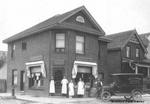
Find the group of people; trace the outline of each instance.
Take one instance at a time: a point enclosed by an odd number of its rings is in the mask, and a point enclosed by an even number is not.
[[[61,94],[64,96],[70,95],[69,96],[71,99],[75,94],[75,90],[76,86],[74,85],[73,80],[70,80],[70,82],[67,80],[65,76],[64,77],[61,82]],[[81,78],[80,78],[77,84],[77,94],[80,98],[81,97],[84,95],[85,91],[85,85]],[[50,87],[49,91],[50,95],[54,95],[55,93],[55,83],[53,77],[52,77],[50,81]]]

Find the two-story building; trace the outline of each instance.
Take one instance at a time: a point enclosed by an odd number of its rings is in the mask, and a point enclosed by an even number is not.
[[[7,85],[7,89],[9,93],[14,85],[17,92],[23,91],[27,94],[33,94],[39,96],[48,96],[49,92],[49,82],[52,75],[54,77],[55,83],[56,93],[59,94],[61,87],[61,81],[64,75],[68,80],[73,79],[77,82],[81,77],[85,83],[92,83],[90,78],[96,78],[99,76],[107,77],[107,74],[104,74],[106,70],[107,58],[107,44],[109,41],[106,37],[100,38],[105,35],[103,30],[96,21],[87,10],[84,6],[83,6],[63,14],[57,15],[26,30],[15,35],[3,41],[3,42],[8,44],[8,58]]]
[[[109,35],[105,36],[110,39],[111,39],[111,41],[108,45],[108,70],[110,74],[113,73],[142,73],[144,76],[145,80],[149,80],[150,79],[146,79],[150,77],[150,63],[149,59],[146,58],[147,50],[142,40],[138,34],[136,30],[131,30],[127,31],[114,34]],[[108,82],[112,81],[110,77]],[[148,84],[147,87],[148,88],[150,88]]]

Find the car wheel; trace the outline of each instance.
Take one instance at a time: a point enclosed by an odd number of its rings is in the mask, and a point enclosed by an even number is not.
[[[111,97],[111,93],[107,91],[103,91],[101,95],[102,102],[103,101],[109,101]]]
[[[142,93],[139,91],[134,91],[132,94],[133,100],[136,101],[142,101]]]
[[[128,101],[130,101],[132,98],[132,96],[124,96],[124,98]]]

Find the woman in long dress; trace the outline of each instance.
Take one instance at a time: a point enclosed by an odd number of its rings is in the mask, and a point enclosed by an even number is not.
[[[62,95],[66,96],[67,94],[67,87],[68,81],[65,76],[64,77],[61,82],[62,86],[62,90],[61,91]]]
[[[79,97],[83,97],[84,93],[84,83],[81,79],[80,77],[78,84],[78,87],[77,94]]]
[[[49,86],[49,93],[50,95],[54,95],[55,93],[55,83],[52,75]]]
[[[72,80],[71,80],[68,86],[69,86],[69,96],[71,99],[74,95],[74,85]]]

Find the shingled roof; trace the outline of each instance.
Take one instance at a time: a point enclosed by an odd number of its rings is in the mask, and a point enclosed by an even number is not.
[[[50,18],[34,26],[19,33],[3,41],[4,43],[8,43],[13,41],[19,39],[29,36],[36,33],[41,32],[48,29],[57,28],[63,28],[61,27],[69,29],[75,29],[79,31],[90,32],[94,34],[100,35],[101,34],[105,34],[103,30],[92,16],[84,6],[82,6],[80,7],[75,9],[60,15],[57,15]],[[84,11],[89,17],[91,21],[92,22],[93,22],[98,30],[89,28],[86,28],[82,26],[77,26],[72,24],[66,23],[62,23],[62,22],[70,17],[76,13],[80,11]],[[87,31],[84,31],[85,30]]]
[[[123,46],[133,32],[133,30],[129,30],[129,31],[122,32],[109,35],[105,36],[108,38],[112,40],[108,45],[108,49],[120,49],[122,46],[123,48]]]
[[[109,35],[105,36],[110,39],[111,39],[111,41],[108,45],[108,49],[111,50],[118,49],[122,49],[127,43],[131,37],[131,35],[132,35],[136,34],[138,39],[139,39],[139,41],[145,52],[147,52],[146,48],[145,48],[143,43],[136,31],[137,30],[130,30],[122,32]]]
[[[149,46],[150,40],[149,42],[148,38],[150,35],[150,33],[143,33],[145,34],[140,34],[140,38],[141,38],[143,42],[145,47],[147,48]]]

